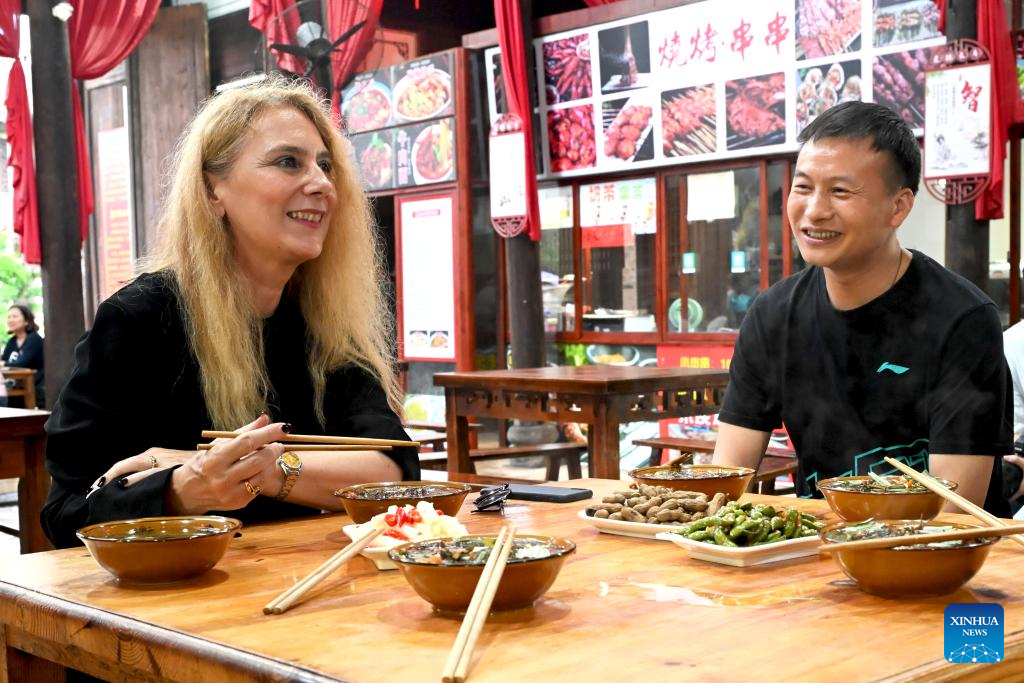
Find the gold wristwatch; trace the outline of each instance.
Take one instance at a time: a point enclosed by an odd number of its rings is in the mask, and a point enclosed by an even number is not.
[[[280,491],[275,498],[275,500],[282,500],[286,499],[299,476],[302,470],[302,462],[298,455],[294,452],[286,451],[277,459],[277,463],[285,474],[285,481]]]

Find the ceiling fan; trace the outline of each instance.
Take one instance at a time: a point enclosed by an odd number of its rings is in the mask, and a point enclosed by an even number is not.
[[[267,25],[265,46],[269,48],[264,55],[269,58],[269,51],[290,55],[292,59],[278,57],[276,61],[279,69],[300,77],[309,78],[320,88],[326,91],[326,98],[330,100],[334,91],[334,82],[331,65],[331,55],[343,44],[359,32],[367,22],[361,21],[350,27],[337,37],[331,38],[324,27],[327,23],[325,15],[326,3],[319,0],[300,0],[277,15]]]

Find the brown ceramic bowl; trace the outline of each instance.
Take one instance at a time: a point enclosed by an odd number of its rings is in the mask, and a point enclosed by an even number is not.
[[[931,491],[912,493],[860,492],[844,490],[836,487],[837,482],[871,480],[869,476],[833,477],[820,481],[817,485],[832,509],[843,521],[858,522],[871,519],[882,520],[930,520],[938,515],[944,504],[944,498]],[[958,483],[947,480],[939,480],[953,491],[958,487]]]
[[[467,609],[486,561],[470,565],[444,565],[415,560],[409,557],[410,552],[424,551],[432,553],[441,543],[457,540],[496,539],[496,535],[468,535],[459,539],[445,538],[411,542],[389,550],[389,558],[397,564],[416,593],[440,610],[460,612]],[[516,536],[516,540],[534,541],[548,543],[552,548],[549,555],[542,558],[510,559],[504,571],[492,605],[492,610],[507,610],[529,607],[548,590],[555,580],[566,557],[575,551],[576,546],[571,540],[554,537],[526,534]]]
[[[229,542],[241,525],[239,520],[218,516],[183,516],[179,517],[157,517],[99,523],[78,530],[77,534],[98,564],[122,581],[136,583],[166,583],[196,577],[214,567],[224,554]]]
[[[756,470],[750,468],[724,465],[703,465],[681,464],[644,467],[631,470],[628,475],[639,484],[668,487],[673,489],[706,493],[710,497],[720,492],[725,493],[730,500],[737,500],[746,490]],[[687,476],[691,473],[709,474],[714,475],[701,477]]]
[[[950,594],[970,580],[982,566],[991,548],[999,537],[969,539],[952,548],[937,548],[924,545],[912,545],[895,548],[836,551],[831,553],[847,576],[858,584],[859,588],[868,593],[885,597],[912,597]],[[843,522],[830,525],[821,530],[820,535],[826,545],[838,543],[829,539],[829,534],[850,524]],[[900,524],[918,524],[920,520],[889,520],[881,523],[894,526]],[[959,529],[976,528],[977,525],[942,523]]]
[[[375,515],[386,512],[389,506],[415,505],[420,500],[430,502],[437,509],[451,516],[456,516],[465,498],[472,489],[467,484],[452,482],[408,481],[397,482],[382,482],[354,485],[335,491],[334,495],[340,499],[347,513],[354,523],[359,524],[369,521]]]

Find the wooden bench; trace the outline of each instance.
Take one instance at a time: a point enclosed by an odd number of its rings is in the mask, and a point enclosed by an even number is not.
[[[794,473],[797,467],[795,452],[790,449],[769,446],[751,483],[750,491],[770,495],[776,494],[775,478]],[[714,453],[715,440],[689,439],[673,437],[662,437],[664,438],[638,439],[633,441],[633,445],[650,447],[652,451],[649,461],[650,466],[661,465],[663,450],[678,450],[682,452]],[[789,489],[780,491],[777,493],[791,493]]]
[[[547,460],[546,481],[558,480],[560,467],[563,461],[568,465],[568,479],[582,479],[581,458],[587,446],[573,443],[548,443],[542,444],[476,449],[470,449],[470,464],[479,461],[487,461],[521,457],[544,456]],[[443,470],[447,469],[447,451],[426,451],[419,453],[421,468]]]

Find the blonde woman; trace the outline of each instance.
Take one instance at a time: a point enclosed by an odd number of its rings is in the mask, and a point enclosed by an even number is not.
[[[248,521],[308,514],[314,509],[339,509],[331,490],[355,482],[419,478],[418,458],[413,447],[385,452],[303,452],[298,460],[279,443],[288,431],[408,439],[399,420],[401,394],[391,365],[389,320],[380,287],[383,280],[371,213],[348,144],[333,126],[323,102],[305,84],[273,79],[222,93],[208,100],[181,138],[161,229],[161,243],[135,280],[99,306],[93,327],[76,348],[76,366],[47,423],[47,464],[54,481],[42,515],[46,532],[58,547],[76,544],[75,530],[95,521],[154,515],[239,510],[234,515]],[[202,429],[242,429],[244,434],[205,451],[195,451]]]

